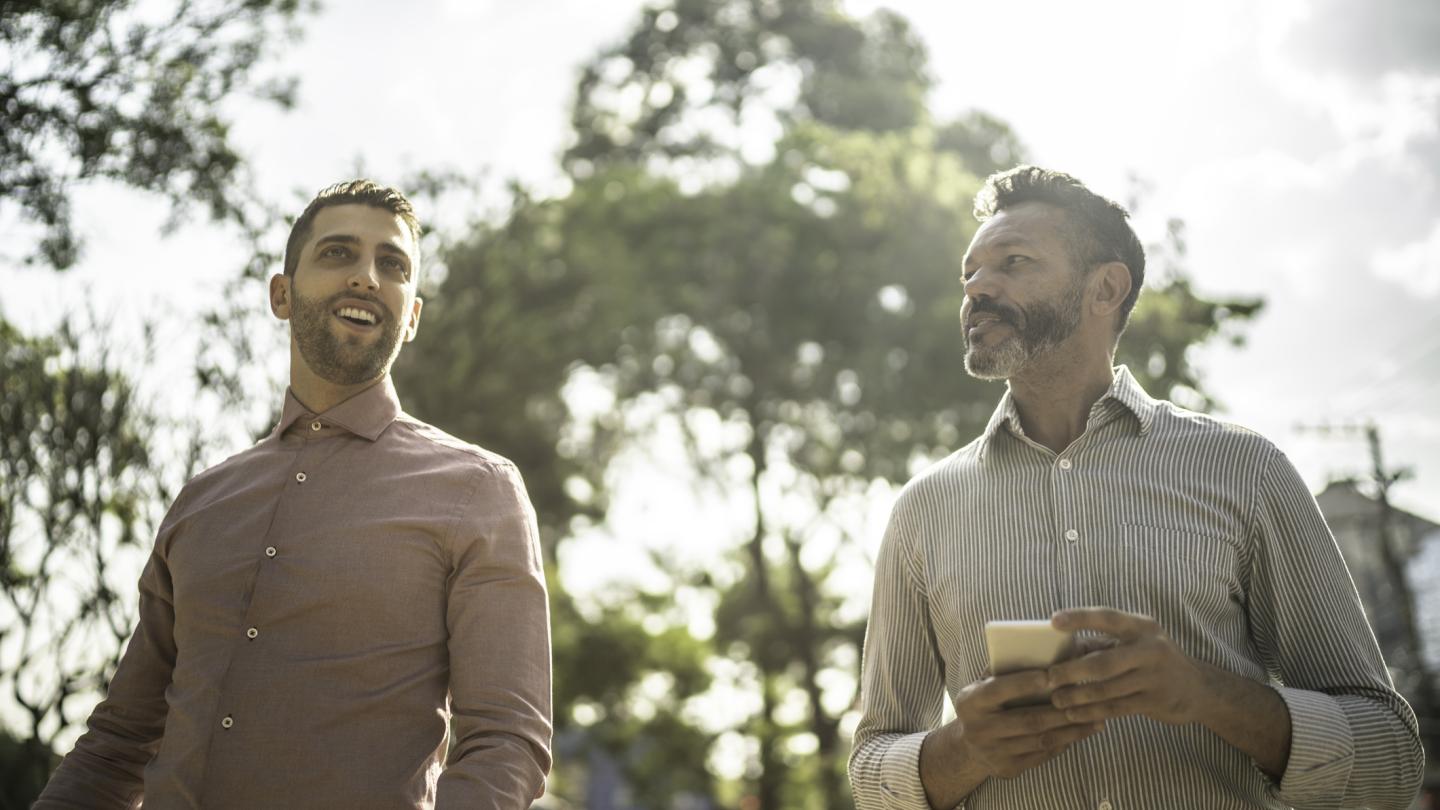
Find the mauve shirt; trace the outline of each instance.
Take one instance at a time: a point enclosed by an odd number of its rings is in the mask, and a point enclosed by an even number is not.
[[[511,462],[403,414],[388,378],[323,413],[315,415],[288,393],[279,425],[266,439],[188,482],[164,520],[140,582],[139,621],[104,700],[91,714],[86,732],[57,770],[35,808],[130,808],[244,808],[525,808],[541,792],[551,761],[551,691],[548,607],[535,516],[519,474]]]

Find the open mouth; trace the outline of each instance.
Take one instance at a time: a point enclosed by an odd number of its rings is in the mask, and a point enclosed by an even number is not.
[[[375,326],[378,322],[378,317],[373,313],[367,310],[352,306],[345,306],[338,309],[334,313],[339,320],[357,327],[365,328]]]

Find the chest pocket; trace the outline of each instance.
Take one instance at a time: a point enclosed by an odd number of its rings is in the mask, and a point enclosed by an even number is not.
[[[1153,616],[1167,624],[1197,622],[1219,625],[1234,617],[1243,600],[1240,549],[1231,538],[1168,527],[1122,524],[1099,534],[1093,541],[1084,591],[1087,601]]]

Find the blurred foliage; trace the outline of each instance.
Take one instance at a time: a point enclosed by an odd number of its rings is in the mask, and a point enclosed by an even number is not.
[[[570,192],[553,200],[519,196],[505,221],[480,227],[442,256],[447,275],[428,300],[424,328],[397,368],[398,385],[415,413],[518,460],[539,509],[551,563],[560,543],[603,520],[613,487],[644,485],[607,476],[617,455],[652,442],[664,423],[680,426],[693,473],[725,494],[733,524],[706,533],[732,536],[724,562],[695,569],[660,559],[668,587],[637,591],[617,606],[583,609],[555,582],[557,731],[591,757],[598,748],[621,767],[634,807],[673,807],[680,790],[723,804],[814,809],[850,806],[840,722],[853,703],[824,696],[838,679],[854,683],[863,631],[836,570],[865,554],[852,511],[876,481],[896,484],[981,431],[1002,389],[964,374],[959,326],[959,261],[975,228],[969,209],[981,176],[1024,159],[1024,146],[1005,123],[977,111],[937,126],[924,108],[925,55],[902,19],[886,13],[859,22],[825,1],[681,2],[670,8],[645,10],[631,36],[583,69],[574,112],[575,142],[562,161],[574,180]],[[1142,298],[1120,352],[1154,394],[1210,404],[1188,352],[1258,311],[1258,302],[1209,300],[1194,293],[1179,266],[1184,247],[1177,226],[1157,259],[1159,284]],[[726,784],[710,773],[696,746],[719,737],[691,711],[708,680],[678,676],[667,702],[636,723],[637,686],[673,667],[698,674],[708,659],[750,669],[760,708],[732,729],[754,743],[742,785]],[[708,592],[716,606],[713,635],[691,639],[673,599],[681,588]],[[769,149],[755,150],[742,133],[763,112],[782,125]],[[556,791],[571,801],[584,794],[573,755],[558,766]],[[656,791],[655,751],[688,752],[665,761],[666,788]],[[594,413],[572,411],[571,396],[614,400]],[[784,707],[802,695],[802,717]]]
[[[702,159],[736,154],[746,124],[788,126],[805,120],[842,129],[878,132],[906,130],[926,115],[924,94],[929,85],[924,47],[904,18],[883,10],[862,21],[843,14],[836,0],[678,0],[672,6],[644,9],[637,25],[622,43],[594,57],[582,70],[572,117],[575,141],[562,162],[573,175],[582,176],[608,164],[644,165],[652,159]]]
[[[133,622],[133,606],[118,595],[131,589],[138,567],[117,580],[113,567],[123,548],[141,552],[151,508],[169,498],[152,473],[150,447],[156,425],[127,377],[83,336],[104,331],[95,324],[66,319],[53,335],[31,339],[0,319],[0,674],[0,686],[22,711],[26,724],[0,757],[0,781],[8,792],[42,785],[54,761],[53,740],[85,718],[91,703],[70,698],[103,692]]]
[[[958,263],[974,230],[969,205],[982,176],[1026,159],[1022,140],[1002,121],[978,111],[937,123],[926,106],[926,52],[903,18],[886,11],[855,20],[831,0],[678,0],[673,7],[644,9],[629,36],[582,67],[573,111],[574,141],[560,161],[573,183],[564,195],[540,200],[515,187],[509,214],[445,243],[418,340],[403,353],[394,375],[409,411],[516,460],[537,507],[551,580],[558,764],[549,797],[583,806],[821,808],[849,807],[842,719],[851,710],[864,625],[841,569],[867,566],[855,510],[980,431],[1001,389],[963,373]],[[287,101],[291,88],[254,79],[269,34],[296,16],[299,0],[231,0],[180,7],[167,21],[144,23],[128,2],[6,4],[0,11],[0,37],[32,74],[0,76],[0,199],[46,229],[35,258],[61,269],[74,261],[79,242],[69,225],[69,191],[78,180],[105,178],[209,206],[211,215],[237,222],[256,251],[233,290],[254,288],[277,263],[277,209],[242,198],[241,170],[219,104],[240,89]],[[76,553],[85,561],[62,579],[88,597],[61,641],[103,628],[96,667],[15,687],[22,705],[40,707],[31,737],[49,755],[38,729],[71,726],[64,698],[102,682],[129,624],[102,572],[116,547],[134,544],[144,510],[169,499],[147,468],[153,426],[126,379],[70,327],[38,340],[4,327],[4,573],[12,605],[35,603],[34,590],[59,579],[37,568]],[[617,478],[617,460],[651,446],[666,425],[679,429],[695,490],[723,493],[726,525],[658,527],[676,536],[726,539],[706,564],[655,558],[665,584],[601,598],[568,594],[559,577],[565,539],[605,526],[616,488],[646,484]],[[1189,351],[1217,337],[1233,338],[1260,304],[1198,296],[1183,273],[1183,231],[1172,226],[1120,352],[1153,394],[1209,406]],[[244,372],[258,361],[247,296],[233,295],[207,318],[212,336],[196,364],[201,386],[236,408],[256,402]],[[755,709],[724,728],[704,716],[705,699],[735,687],[753,692]],[[719,778],[712,767],[717,745],[740,738],[748,758],[739,781]],[[691,632],[678,593],[714,606],[713,632]],[[592,777],[609,769],[623,778],[617,794]],[[29,633],[32,622],[8,622],[4,632]],[[27,558],[16,538],[46,552]]]
[[[21,810],[29,807],[43,789],[51,769],[58,764],[59,756],[43,749],[37,750],[34,740],[20,740],[0,728],[0,810]]]
[[[1162,240],[1147,246],[1147,282],[1116,352],[1116,363],[1128,365],[1138,382],[1154,396],[1166,398],[1197,411],[1211,411],[1218,403],[1205,391],[1199,374],[1190,359],[1194,349],[1219,338],[1238,346],[1244,343],[1243,327],[1263,311],[1264,300],[1252,298],[1205,298],[1195,292],[1186,270],[1186,246],[1183,220],[1170,219]]]
[[[284,41],[304,0],[235,0],[150,4],[127,0],[5,0],[0,11],[0,205],[16,207],[20,216],[43,227],[43,235],[25,261],[64,270],[77,261],[83,242],[72,226],[71,196],[78,183],[101,178],[169,198],[174,220],[189,201],[201,204],[215,220],[244,221],[246,189],[242,158],[235,149],[224,104],[240,94],[260,97],[287,107],[294,103],[294,81],[261,77],[258,69],[269,53]]]

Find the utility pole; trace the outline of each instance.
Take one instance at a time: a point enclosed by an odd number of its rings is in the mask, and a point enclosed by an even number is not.
[[[1440,753],[1440,703],[1437,699],[1437,688],[1426,661],[1423,639],[1416,617],[1413,595],[1406,572],[1405,560],[1396,547],[1394,527],[1394,511],[1389,498],[1389,487],[1413,475],[1410,469],[1390,469],[1385,466],[1379,428],[1372,419],[1361,423],[1350,423],[1335,425],[1299,426],[1298,430],[1318,432],[1324,435],[1361,435],[1367,442],[1371,464],[1370,481],[1375,486],[1377,509],[1376,517],[1378,550],[1385,575],[1395,594],[1404,637],[1406,661],[1397,662],[1414,674],[1416,681],[1414,697],[1418,698],[1417,713],[1430,722],[1422,723],[1422,735],[1432,756]]]

